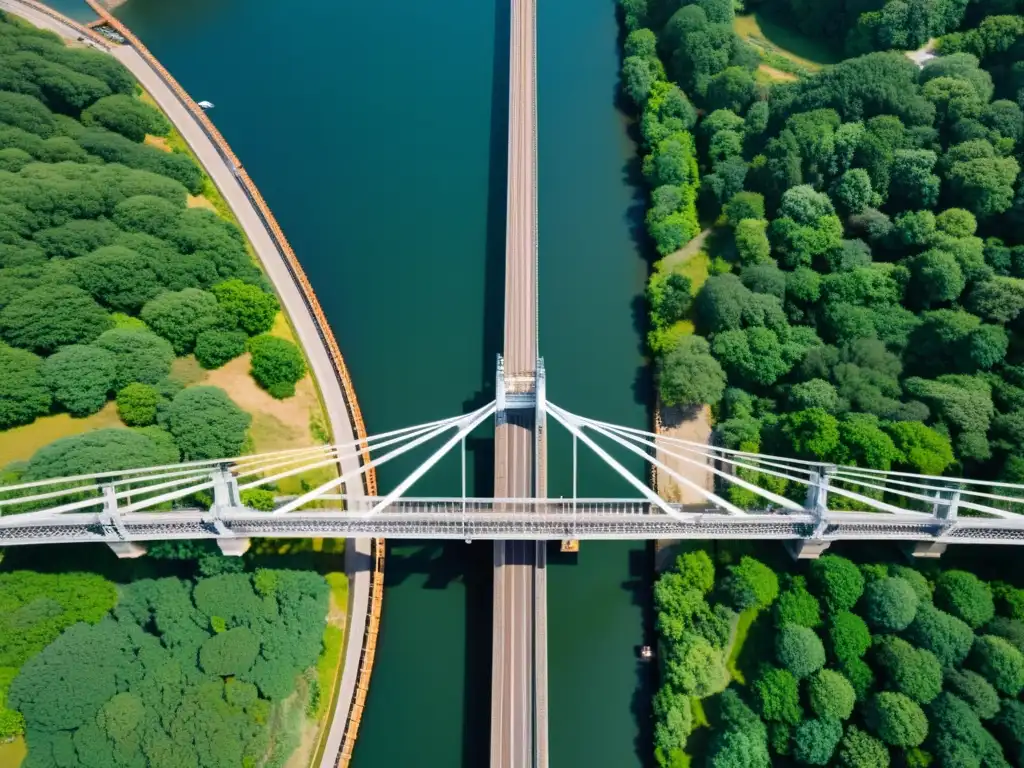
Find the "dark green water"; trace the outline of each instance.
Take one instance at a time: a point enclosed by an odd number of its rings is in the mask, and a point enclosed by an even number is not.
[[[452,0],[441,5],[402,0],[387,6],[314,0],[298,6],[267,0],[131,0],[117,11],[195,98],[217,103],[211,115],[260,187],[303,262],[345,353],[371,433],[460,413],[493,397],[493,366],[501,341],[507,104],[508,4]],[[627,424],[646,424],[636,299],[646,270],[632,238],[636,201],[634,151],[613,101],[617,85],[617,31],[612,0],[569,0],[541,6],[539,17],[541,346],[548,363],[550,398],[569,409]],[[401,764],[443,768],[485,766],[489,734],[491,545],[454,543],[390,547],[382,635],[356,756],[358,768],[383,768]],[[552,766],[642,766],[636,747],[647,693],[634,658],[642,640],[648,561],[642,545],[586,544],[577,560],[553,563],[549,578]],[[470,442],[470,492],[490,492],[493,443],[485,433]],[[569,493],[569,441],[552,428],[551,492]],[[426,494],[457,493],[458,459],[444,463],[413,490]],[[584,462],[581,493],[626,493],[593,464]],[[407,464],[381,474],[383,488],[394,484]]]

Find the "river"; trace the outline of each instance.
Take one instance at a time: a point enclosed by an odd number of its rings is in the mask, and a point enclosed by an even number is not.
[[[263,192],[303,263],[346,355],[370,432],[379,432],[460,413],[493,397],[494,360],[501,344],[507,102],[508,3],[449,0],[441,5],[401,0],[387,5],[310,0],[297,6],[270,0],[131,0],[116,11],[193,96],[216,103],[212,117]],[[538,37],[541,348],[547,362],[550,399],[571,410],[637,427],[648,424],[639,301],[646,268],[633,237],[638,220],[637,163],[625,120],[614,107],[619,50],[613,0],[569,0],[540,4]],[[490,668],[491,544],[389,545],[382,636],[355,759],[356,768],[481,766],[487,764]],[[644,640],[650,561],[644,544],[586,543],[577,557],[554,555],[549,576],[551,765],[638,768],[646,764],[647,669],[636,664],[636,649]],[[482,433],[469,443],[470,493],[491,491],[493,441]],[[569,494],[569,440],[551,427],[550,493]],[[580,491],[590,495],[627,494],[626,485],[584,458]],[[455,456],[414,487],[418,494],[457,494],[459,466]],[[385,490],[410,466],[397,461],[380,476]]]

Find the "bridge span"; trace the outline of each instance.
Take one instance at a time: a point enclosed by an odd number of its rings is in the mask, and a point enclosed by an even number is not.
[[[497,391],[494,492],[496,498],[523,499],[546,495],[543,417],[537,408],[538,352],[537,130],[536,53],[536,0],[511,0],[507,199],[503,359],[499,363],[496,384]],[[546,554],[544,542],[498,539],[494,545],[490,768],[547,768],[546,675]]]

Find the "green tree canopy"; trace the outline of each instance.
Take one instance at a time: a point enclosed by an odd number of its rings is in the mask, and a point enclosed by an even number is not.
[[[177,354],[185,354],[192,351],[199,333],[221,325],[224,321],[216,297],[212,294],[196,288],[187,288],[181,291],[164,293],[149,301],[141,310],[141,317],[152,330],[169,341]]]
[[[54,400],[74,416],[86,416],[101,410],[113,388],[117,365],[115,355],[106,349],[84,345],[72,345],[62,348],[44,361],[42,368],[43,377],[52,393]]]
[[[112,325],[109,315],[82,289],[69,285],[48,284],[25,292],[7,304],[0,313],[0,336],[11,345],[47,354],[64,345],[89,343]]]
[[[274,397],[281,398],[293,396],[295,392],[295,384],[306,374],[306,363],[301,351],[293,342],[268,334],[264,334],[250,339],[248,346],[251,356],[251,373],[254,379]]]
[[[15,426],[32,422],[35,418],[48,412],[52,401],[52,396],[42,372],[42,360],[30,352],[14,348],[0,342],[0,369],[4,372],[0,379],[0,428],[6,429]]]
[[[97,430],[79,435],[59,439],[36,451],[26,466],[23,479],[28,481],[175,463],[180,460],[177,451],[165,441],[160,441],[143,432],[114,428]]]
[[[820,640],[812,629],[795,625],[790,624],[781,626],[776,635],[775,649],[776,657],[780,664],[791,672],[798,678],[805,678],[822,667],[825,661],[825,655],[824,648]]]
[[[725,389],[726,377],[717,360],[711,356],[709,344],[699,336],[683,336],[670,352],[658,359],[658,386],[662,403],[671,406],[677,405],[685,407],[719,402]]]
[[[185,460],[197,460],[232,457],[240,454],[252,416],[239,408],[222,389],[212,386],[195,386],[184,389],[173,398],[162,417],[162,421],[175,440]]]

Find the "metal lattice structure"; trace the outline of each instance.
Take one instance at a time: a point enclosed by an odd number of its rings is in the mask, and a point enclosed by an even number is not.
[[[756,538],[824,543],[839,540],[898,540],[936,543],[1024,543],[1024,485],[863,469],[739,451],[667,437],[579,416],[543,399],[543,390],[531,406],[565,427],[573,439],[573,495],[568,498],[475,498],[466,496],[466,436],[497,413],[496,401],[471,413],[389,432],[348,444],[31,481],[0,487],[0,545],[82,542],[117,544],[157,540],[210,538],[221,542],[254,537],[380,537],[418,539],[557,539]],[[577,444],[582,443],[639,493],[636,499],[577,498]],[[433,452],[386,495],[356,500],[345,497],[343,488],[367,471],[418,448]],[[640,457],[704,499],[699,506],[668,503],[622,465],[607,449],[611,446]],[[407,498],[407,491],[445,456],[458,449],[462,457],[462,496],[449,498]],[[281,480],[324,468],[337,468],[340,452],[353,449],[372,451],[373,459],[298,496],[278,495],[275,490]],[[262,502],[272,499],[271,509],[254,510],[248,491],[263,488]],[[730,499],[730,488],[742,488],[755,503],[742,507]],[[667,456],[695,469],[684,475],[664,463]],[[768,490],[758,483],[769,479],[785,493]],[[696,482],[695,473],[714,482]]]

